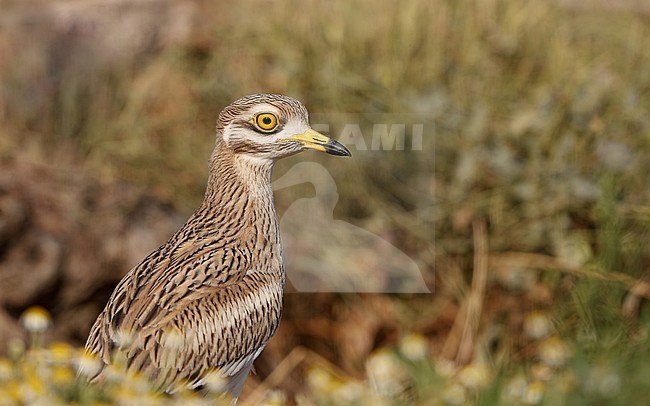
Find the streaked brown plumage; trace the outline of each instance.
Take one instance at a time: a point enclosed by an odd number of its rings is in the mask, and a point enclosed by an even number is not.
[[[310,129],[306,108],[294,99],[282,95],[256,94],[239,99],[224,109],[218,117],[216,145],[210,161],[210,172],[204,201],[183,227],[164,244],[130,271],[120,282],[93,326],[86,344],[87,351],[97,355],[106,367],[116,351],[123,351],[129,368],[144,372],[163,390],[172,391],[179,385],[200,386],[207,372],[217,370],[227,378],[227,390],[234,398],[238,396],[255,359],[276,330],[281,315],[283,286],[285,281],[278,226],[271,187],[271,172],[274,160],[308,149],[315,149],[335,155],[350,156],[349,151],[342,145]],[[102,371],[94,379],[101,379]]]

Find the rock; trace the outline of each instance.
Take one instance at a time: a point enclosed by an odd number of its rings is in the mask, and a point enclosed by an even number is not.
[[[0,247],[2,247],[8,243],[11,239],[15,239],[20,233],[22,227],[26,221],[28,209],[25,204],[16,197],[9,194],[4,194],[0,191]]]
[[[2,279],[0,286],[0,302],[11,307],[21,308],[37,302],[47,292],[53,290],[60,274],[60,269],[62,262],[62,247],[52,236],[33,229],[22,239],[11,246],[4,259],[0,264],[0,275]]]

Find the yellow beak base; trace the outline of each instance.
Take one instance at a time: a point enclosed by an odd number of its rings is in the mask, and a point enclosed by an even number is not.
[[[306,132],[289,137],[287,140],[292,140],[300,142],[305,148],[316,150],[337,156],[351,156],[350,152],[343,144],[324,135],[312,129],[306,130]]]

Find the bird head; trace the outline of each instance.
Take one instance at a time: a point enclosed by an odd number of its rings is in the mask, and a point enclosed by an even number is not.
[[[220,113],[217,125],[217,137],[221,137],[224,146],[238,154],[245,154],[251,158],[271,161],[309,149],[315,150],[338,156],[351,156],[349,150],[342,144],[312,129],[309,124],[307,109],[298,101],[285,95],[267,94],[255,94],[240,98],[229,105]]]

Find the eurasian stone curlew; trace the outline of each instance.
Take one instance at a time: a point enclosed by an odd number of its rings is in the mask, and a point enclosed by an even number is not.
[[[279,231],[271,186],[271,173],[274,161],[307,149],[312,149],[340,156],[351,156],[342,144],[310,129],[306,107],[286,95],[256,94],[236,100],[220,113],[217,123],[216,145],[210,160],[208,184],[203,202],[182,228],[165,243],[136,266],[121,280],[91,330],[85,349],[102,360],[102,368],[92,378],[99,381],[117,352],[123,353],[128,368],[142,372],[163,390],[171,392],[180,385],[203,386],[207,375],[216,371],[226,379],[224,390],[237,399],[255,360],[276,330],[281,316],[283,287],[285,282]]]

